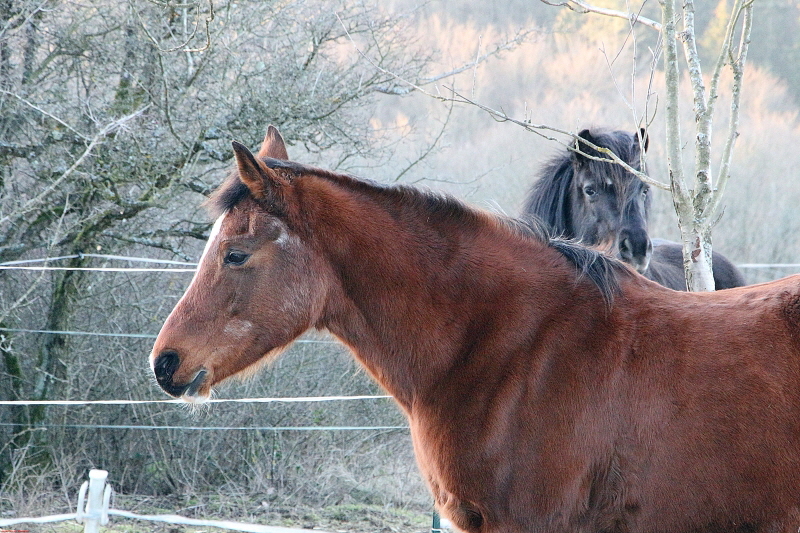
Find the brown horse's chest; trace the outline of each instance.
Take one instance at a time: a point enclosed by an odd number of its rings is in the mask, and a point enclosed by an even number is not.
[[[471,448],[462,442],[454,443],[452,437],[446,431],[412,419],[411,423],[413,440],[417,461],[422,474],[431,489],[437,508],[461,530],[471,533],[477,533],[485,530],[487,518],[486,514],[489,483],[473,483],[483,474],[473,460],[470,453],[461,453],[462,450]]]
[[[498,421],[469,417],[469,406],[465,405],[461,416],[411,418],[412,436],[419,467],[430,487],[437,506],[458,528],[469,533],[525,532],[545,527],[553,531],[578,531],[589,522],[603,522],[609,532],[619,520],[611,498],[597,499],[597,493],[608,494],[620,488],[607,486],[612,481],[606,473],[597,473],[596,462],[566,442],[554,439],[553,435],[565,430],[554,417],[531,413],[528,420],[512,416],[505,425]]]

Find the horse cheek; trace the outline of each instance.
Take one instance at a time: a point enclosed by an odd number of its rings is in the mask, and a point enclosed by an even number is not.
[[[317,277],[309,273],[305,266],[308,262],[302,253],[302,249],[293,248],[276,253],[272,259],[272,263],[254,282],[251,308],[255,309],[253,320],[263,322],[267,335],[271,340],[271,344],[282,345],[289,343],[310,327],[314,299],[319,291]]]

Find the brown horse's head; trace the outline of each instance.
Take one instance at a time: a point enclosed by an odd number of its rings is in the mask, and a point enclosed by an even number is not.
[[[195,403],[207,399],[213,386],[231,376],[253,367],[259,362],[278,352],[315,323],[321,311],[325,295],[325,268],[317,263],[312,249],[300,239],[288,216],[293,189],[290,175],[266,165],[268,161],[288,159],[284,142],[277,130],[271,126],[256,157],[240,143],[233,143],[237,168],[233,175],[215,194],[211,201],[221,214],[214,225],[197,271],[188,289],[162,327],[151,353],[151,365],[160,386],[170,395]]]

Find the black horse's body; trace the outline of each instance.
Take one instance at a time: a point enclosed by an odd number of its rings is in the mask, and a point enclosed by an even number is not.
[[[649,267],[644,274],[647,278],[667,287],[677,290],[686,290],[686,282],[683,264],[683,256],[682,247],[679,243],[659,238],[652,238],[653,251]],[[746,284],[744,277],[734,264],[722,254],[712,251],[712,263],[715,286],[717,290],[742,286]]]
[[[547,164],[532,187],[523,208],[523,217],[536,216],[548,224],[554,232],[566,238],[578,240],[590,246],[603,246],[650,279],[675,290],[686,290],[681,244],[661,239],[650,239],[647,228],[650,207],[649,186],[619,164],[597,159],[609,160],[608,156],[590,147],[587,143],[610,150],[634,169],[640,169],[641,148],[647,149],[647,138],[644,131],[633,133],[622,131],[597,131],[583,130],[579,135],[579,153],[565,150]],[[741,273],[724,255],[712,252],[713,274],[717,290],[745,285],[745,281]]]

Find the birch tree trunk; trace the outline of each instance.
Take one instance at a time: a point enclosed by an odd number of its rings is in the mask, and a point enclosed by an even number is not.
[[[682,241],[684,264],[688,289],[692,291],[709,291],[715,288],[712,270],[712,228],[719,216],[718,209],[729,175],[733,145],[738,134],[737,130],[742,79],[752,24],[752,0],[735,0],[726,31],[726,35],[710,80],[710,87],[706,89],[696,44],[694,20],[694,0],[683,0],[682,32],[678,30],[680,16],[676,8],[677,0],[661,0],[665,55],[667,148],[670,183]],[[683,143],[679,122],[679,76],[678,43],[681,40],[694,98],[693,105],[695,120],[695,155],[693,184],[690,189],[683,171],[682,147]],[[714,181],[711,166],[712,123],[722,70],[729,65],[733,72],[731,91],[731,104],[726,143],[721,157],[719,173]],[[737,32],[741,35],[738,44],[733,45]]]

